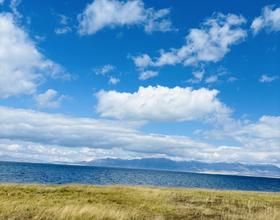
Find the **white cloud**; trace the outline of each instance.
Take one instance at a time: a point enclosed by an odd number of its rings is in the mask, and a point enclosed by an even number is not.
[[[239,134],[246,135],[250,134],[250,136],[253,136],[263,138],[268,138],[266,139],[273,138],[278,139],[280,142],[280,116],[262,116],[257,123],[250,123],[242,128],[241,130],[237,131]]]
[[[192,73],[193,76],[194,77],[188,80],[187,81],[187,82],[192,83],[198,83],[202,81],[205,74],[205,71],[203,70],[199,71],[196,71]]]
[[[152,60],[149,55],[145,54],[138,56],[132,58],[136,66],[136,67],[140,68],[144,68],[150,65],[152,65],[153,61],[152,63]]]
[[[233,82],[237,80],[238,79],[230,75],[230,73],[228,73],[227,69],[221,67],[216,70],[216,73],[212,74],[209,74],[207,77],[204,69],[201,69],[203,70],[193,72],[193,78],[192,78],[186,81],[188,82],[191,83],[201,83],[203,82],[207,84],[213,84],[219,82]]]
[[[203,79],[205,72],[203,71],[196,71],[198,72],[194,72],[193,74],[195,78],[201,81]]]
[[[223,124],[221,129],[210,131],[204,132],[209,135],[209,137],[221,139],[231,139],[236,141],[241,144],[245,148],[262,152],[268,152],[268,151],[272,153],[279,154],[280,152],[280,116],[263,116],[256,122],[237,121],[231,120],[227,123]]]
[[[103,117],[109,117],[119,119],[139,120],[150,121],[178,121],[201,120],[207,118],[209,119],[228,114],[230,110],[220,102],[217,97],[219,91],[215,90],[209,90],[204,88],[196,90],[189,88],[183,88],[179,87],[171,88],[159,86],[155,87],[149,86],[148,88],[140,87],[138,91],[134,93],[129,93],[113,91],[102,91],[97,94],[98,101],[97,106],[97,112]]]
[[[93,72],[97,75],[102,75],[104,76],[109,74],[107,73],[110,73],[116,69],[116,67],[110,64],[106,64],[106,65],[93,69]],[[108,83],[112,85],[116,85],[117,84],[120,82],[120,79],[116,77],[112,76],[109,76]]]
[[[194,141],[187,137],[174,136],[151,134],[144,134],[134,129],[115,122],[96,120],[88,118],[76,118],[59,115],[55,115],[20,109],[16,109],[0,107],[0,141],[8,140],[14,144],[18,142],[30,142],[33,146],[40,145],[46,146],[77,147],[84,147],[98,149],[120,149],[124,151],[129,151],[142,154],[162,154],[172,156],[176,156],[182,154],[182,152],[195,150],[211,147],[209,144]]]
[[[90,161],[96,159],[108,158],[113,158],[134,159],[140,157],[147,157],[146,153],[138,153],[130,151],[126,151],[119,148],[105,149],[92,148],[82,147],[67,147],[55,145],[49,145],[30,142],[22,141],[8,140],[0,139],[0,160],[9,161],[15,161],[38,162],[65,163],[75,163],[83,161]]]
[[[79,20],[79,33],[82,35],[87,35],[94,34],[102,29],[107,27],[110,28],[125,26],[140,25],[144,26],[145,32],[162,31],[164,32],[172,30],[172,25],[170,21],[167,17],[169,14],[169,9],[164,9],[157,11],[152,8],[146,9],[142,0],[131,0],[127,1],[111,0],[94,0],[91,4],[87,5],[87,6],[83,13],[78,16]]]
[[[152,78],[158,76],[158,72],[157,71],[153,71],[149,70],[150,71],[144,71],[140,73],[139,79],[142,80],[146,80],[150,78]]]
[[[10,3],[10,7],[13,13],[16,18],[21,18],[22,16],[19,12],[17,8],[19,8],[17,7],[21,4],[21,0],[11,0]]]
[[[231,119],[218,126],[219,128],[202,132],[200,135],[208,138],[209,139],[218,139],[219,141],[228,140],[235,142],[237,146],[242,146],[240,150],[242,152],[236,151],[234,153],[239,160],[244,160],[246,163],[246,154],[247,156],[247,163],[251,160],[261,163],[274,163],[280,165],[280,124],[280,116],[270,116],[266,115],[261,117],[258,121],[254,122],[243,120],[236,121]]]
[[[265,74],[261,76],[259,80],[259,81],[263,83],[267,83],[272,82],[279,79],[279,76],[274,75],[276,76],[270,76]]]
[[[58,15],[59,21],[59,27],[54,30],[54,32],[58,35],[66,34],[67,33],[72,32],[72,28],[69,26],[69,22],[70,18],[64,15]]]
[[[61,104],[61,102],[67,97],[63,95],[59,95],[57,91],[52,89],[48,89],[46,92],[39,94],[35,96],[35,99],[39,108],[59,108]]]
[[[62,25],[68,25],[69,21],[70,18],[65,15],[60,14],[59,16],[58,14],[59,19],[59,23]]]
[[[144,55],[139,57],[134,57],[134,62],[137,67],[158,66],[181,64],[186,65],[195,65],[201,62],[216,62],[222,59],[230,50],[231,46],[240,42],[246,38],[247,34],[246,30],[241,27],[246,21],[244,17],[232,14],[226,15],[219,13],[203,22],[200,29],[197,28],[191,29],[186,37],[186,43],[181,48],[177,49],[172,48],[170,51],[166,52],[163,50],[160,51],[160,56],[153,61],[148,55]]]
[[[66,26],[67,27],[56,28],[55,31],[56,34],[59,35],[65,34],[71,32],[72,30],[70,27]]]
[[[205,83],[210,84],[225,82],[230,82],[230,83],[235,81],[238,79],[235,77],[230,75],[230,74],[227,69],[221,67],[219,68],[218,68],[215,74],[209,75],[209,76],[205,78]]]
[[[94,71],[96,75],[106,75],[108,73],[113,71],[114,69],[115,71],[115,66],[114,66],[110,64],[107,64],[101,67],[95,68]]]
[[[165,32],[172,31],[173,29],[171,21],[168,19],[165,18],[170,14],[170,10],[168,9],[163,9],[156,11],[153,9],[149,9],[147,10],[146,11],[147,15],[146,16],[146,21],[144,25],[144,29],[147,33],[151,33],[156,31]]]
[[[252,123],[234,125],[222,131],[219,133],[235,140],[242,145],[215,145],[200,141],[196,141],[186,136],[175,136],[155,134],[145,134],[133,128],[118,122],[97,120],[88,118],[83,118],[71,117],[54,114],[50,114],[29,110],[0,107],[0,158],[42,162],[74,162],[109,157],[116,157],[125,159],[129,159],[139,157],[149,157],[154,156],[172,158],[183,160],[198,160],[211,162],[224,161],[251,163],[267,163],[280,164],[280,151],[279,147],[280,141],[280,117],[267,116],[263,116],[258,122]]]
[[[42,81],[47,77],[57,78],[62,77],[69,77],[59,65],[50,60],[45,58],[36,47],[35,43],[31,40],[27,34],[16,22],[13,15],[8,13],[0,13],[0,98],[7,98],[11,96],[15,96],[25,94],[33,94]]]
[[[119,83],[120,81],[120,79],[115,77],[112,77],[112,75],[109,79],[109,84],[115,85]]]
[[[219,77],[218,75],[212,75],[208,77],[205,79],[205,82],[209,84],[217,82],[219,80],[218,76]]]
[[[254,35],[255,34],[259,33],[262,29],[264,29],[271,32],[275,32],[280,31],[280,8],[276,8],[272,6],[267,6],[263,8],[262,13],[259,17],[255,18],[251,25]]]
[[[230,76],[227,80],[227,82],[234,82],[238,80],[239,79],[233,76]]]

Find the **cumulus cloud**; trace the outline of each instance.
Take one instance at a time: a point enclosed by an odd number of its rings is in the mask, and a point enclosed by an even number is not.
[[[0,158],[42,162],[77,162],[87,160],[109,157],[116,157],[126,159],[151,156],[160,157],[164,157],[183,160],[198,160],[211,162],[224,161],[251,163],[271,163],[279,165],[280,163],[279,139],[280,135],[280,116],[263,116],[259,121],[243,124],[235,125],[227,130],[221,131],[220,135],[226,135],[236,141],[238,145],[214,145],[201,141],[197,141],[185,136],[177,136],[154,134],[146,134],[128,126],[115,121],[109,121],[97,120],[89,118],[80,118],[54,114],[51,114],[28,110],[0,107]]]
[[[251,26],[251,28],[254,34],[260,33],[259,32],[263,29],[270,32],[275,32],[280,31],[280,7],[278,8],[277,8],[273,6],[268,6],[264,7],[260,16],[255,18],[252,23]]]
[[[136,67],[140,68],[144,68],[148,66],[153,64],[152,60],[150,56],[146,54],[143,54],[143,55],[132,57],[133,60],[136,66]]]
[[[94,0],[91,4],[87,5],[87,6],[83,13],[78,16],[79,24],[79,33],[82,35],[89,35],[94,34],[104,28],[113,28],[117,27],[138,25],[139,26],[143,26],[145,31],[149,33],[156,31],[160,31],[164,32],[172,30],[172,26],[171,22],[168,18],[169,13],[170,13],[169,9],[162,9],[158,11],[152,8],[145,8],[144,2],[141,0],[131,0],[127,1],[111,0]]]
[[[191,29],[186,37],[186,43],[181,48],[177,49],[172,48],[168,51],[161,50],[159,57],[153,60],[151,58],[149,55],[145,54],[138,57],[134,57],[134,61],[136,66],[142,68],[149,66],[159,66],[180,64],[187,65],[195,65],[202,62],[216,62],[220,60],[229,52],[232,45],[239,43],[246,38],[247,34],[246,30],[241,27],[246,21],[244,17],[233,14],[223,15],[225,14],[218,13],[203,22],[200,28]]]
[[[261,76],[259,80],[260,82],[265,83],[269,83],[279,79],[279,76],[273,75],[275,76],[270,76],[265,74]]]
[[[218,115],[226,115],[231,111],[217,98],[218,92],[217,90],[209,90],[205,88],[194,90],[191,88],[183,88],[179,87],[171,88],[159,86],[155,87],[150,86],[148,87],[140,87],[138,91],[134,93],[130,93],[113,91],[100,91],[97,95],[98,100],[97,107],[97,112],[103,117],[107,117],[119,119],[139,120],[150,121],[178,121],[201,120],[207,117],[207,118],[218,117]]]
[[[153,71],[149,70],[150,71],[144,71],[140,73],[139,78],[141,80],[145,80],[158,76],[158,72],[157,71]]]
[[[46,92],[39,94],[35,96],[35,101],[37,102],[37,106],[40,108],[59,108],[61,104],[61,102],[67,97],[63,95],[59,95],[57,91],[52,89],[48,89]]]
[[[59,65],[43,56],[34,43],[29,37],[27,33],[17,23],[13,15],[8,13],[0,13],[0,98],[7,98],[11,96],[15,96],[25,94],[33,94],[36,90],[39,84],[47,77],[57,78],[62,77],[64,78],[69,77]]]

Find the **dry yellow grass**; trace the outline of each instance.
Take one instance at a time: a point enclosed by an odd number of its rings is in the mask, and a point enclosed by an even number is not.
[[[99,187],[97,186],[80,186],[76,185],[62,186],[20,185],[2,184],[0,187],[0,219],[15,220],[77,220],[100,219],[116,219],[120,220],[133,219],[154,219],[158,220],[169,219],[227,219],[276,220],[280,220],[280,193],[235,192],[233,191],[218,191],[164,188],[114,186]]]

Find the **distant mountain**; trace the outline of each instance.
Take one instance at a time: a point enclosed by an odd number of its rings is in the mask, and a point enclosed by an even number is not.
[[[200,173],[204,173],[227,174],[253,176],[276,177],[280,177],[280,168],[276,166],[272,165],[252,165],[237,163],[207,163],[195,161],[175,161],[167,159],[161,158],[148,158],[128,160],[117,159],[113,159],[107,158],[108,159],[95,160],[88,162],[82,162],[83,165],[109,167],[127,168],[142,169],[166,170],[173,171],[193,172]]]

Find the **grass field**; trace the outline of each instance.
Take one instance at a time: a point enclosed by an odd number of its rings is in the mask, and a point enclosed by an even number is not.
[[[280,220],[280,193],[258,193],[252,192],[218,191],[164,188],[113,186],[100,187],[96,186],[80,186],[76,185],[62,186],[22,185],[1,184],[0,187],[0,219],[23,220],[31,219],[42,220],[72,220],[76,219],[80,220],[97,219],[154,219],[158,220],[165,219],[227,219]]]

